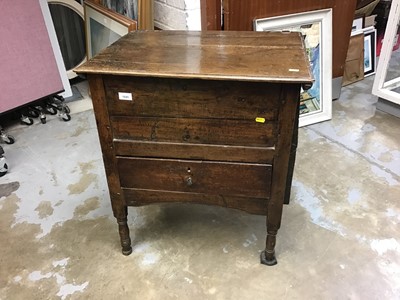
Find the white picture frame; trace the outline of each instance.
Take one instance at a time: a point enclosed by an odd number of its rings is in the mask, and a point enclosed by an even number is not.
[[[376,41],[377,33],[376,29],[372,27],[373,28],[365,28],[364,31],[364,77],[366,77],[375,74],[376,70]]]
[[[400,77],[395,78],[388,81],[386,81],[387,72],[389,65],[390,60],[392,53],[393,47],[397,33],[398,24],[400,20],[400,0],[393,0],[391,4],[390,10],[382,47],[374,81],[372,90],[372,94],[379,97],[396,104],[400,106],[400,93],[393,90],[400,87]]]
[[[300,109],[299,127],[305,126],[332,119],[332,9],[319,10],[295,14],[259,19],[254,19],[254,30],[259,31],[299,31],[306,37],[305,29],[310,28],[311,31],[314,28],[318,29],[318,40],[313,39],[313,46],[307,49],[308,53],[314,52],[311,65],[315,81],[312,88],[308,91],[314,89],[312,98],[302,99],[302,105]],[[302,96],[307,95],[307,91],[302,91]],[[317,102],[320,107],[314,107]]]
[[[358,16],[354,18],[352,25],[352,32],[355,31],[363,30],[364,26],[364,16]]]

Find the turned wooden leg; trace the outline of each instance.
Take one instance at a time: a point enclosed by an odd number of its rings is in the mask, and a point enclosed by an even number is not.
[[[130,255],[132,252],[131,242],[129,228],[127,224],[127,215],[128,211],[126,206],[122,207],[119,207],[119,209],[115,209],[114,214],[117,220],[119,229],[120,240],[122,248],[122,254],[125,255]]]
[[[119,232],[123,255],[130,255],[132,252],[131,241],[130,237],[129,228],[127,224],[127,219],[126,217],[124,218],[117,218],[117,220],[119,228]]]
[[[277,231],[268,231],[267,236],[266,243],[266,247],[264,251],[262,251],[260,258],[261,259],[261,263],[270,266],[276,265],[277,261],[275,257],[275,248]]]
[[[276,265],[277,261],[275,255],[276,238],[281,222],[282,208],[283,204],[273,205],[275,203],[270,203],[269,209],[267,215],[267,234],[265,250],[261,254],[261,263],[270,266]],[[281,199],[282,203],[283,201],[282,197]]]

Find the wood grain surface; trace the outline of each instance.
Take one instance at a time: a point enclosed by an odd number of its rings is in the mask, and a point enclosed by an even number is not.
[[[254,120],[257,116],[269,120],[276,120],[278,112],[278,100],[276,96],[281,88],[281,84],[270,84],[262,82],[239,82],[190,79],[151,78],[116,76],[106,76],[105,81],[105,87],[109,112],[115,116],[140,116],[188,118],[206,118]],[[119,100],[119,92],[131,93],[132,101]]]
[[[79,73],[91,73],[138,76],[155,77],[190,78],[211,79],[224,79],[248,81],[285,82],[298,82],[302,83],[313,82],[302,40],[298,33],[285,34],[272,32],[238,32],[208,31],[204,32],[178,31],[133,31],[126,35],[102,52],[75,70]]]
[[[257,198],[269,198],[271,181],[271,165],[216,162],[161,159],[150,159],[118,157],[118,167],[120,175],[121,186],[127,188],[150,189],[164,191],[192,192],[216,195],[245,196]],[[188,182],[190,177],[191,183]]]

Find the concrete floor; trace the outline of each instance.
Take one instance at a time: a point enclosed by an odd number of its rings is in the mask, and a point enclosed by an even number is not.
[[[3,145],[11,168],[9,173],[0,179],[0,299],[400,299],[400,144],[399,137],[400,119],[375,110],[376,97],[371,95],[373,76],[343,89],[340,100],[333,102],[333,120],[300,129],[299,146],[290,205],[284,207],[282,227],[279,232],[276,249],[278,265],[270,268],[259,264],[259,253],[265,246],[265,218],[223,208],[180,204],[158,205],[129,209],[129,221],[134,252],[128,257],[121,255],[116,222],[112,215],[93,113],[91,109],[71,115],[73,120],[66,123],[51,117],[46,125],[14,126],[7,131],[17,139],[15,145]]]

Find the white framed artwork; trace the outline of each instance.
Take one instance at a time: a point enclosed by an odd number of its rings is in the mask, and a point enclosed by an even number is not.
[[[254,30],[261,31],[300,32],[303,36],[312,71],[315,81],[310,89],[301,91],[299,114],[299,127],[308,125],[332,119],[332,9],[324,9],[309,12],[259,19],[254,20]]]
[[[352,31],[356,31],[361,30],[364,28],[364,16],[356,16],[358,17],[354,18],[352,25]]]
[[[368,28],[364,29],[364,77],[366,77],[375,74],[376,68],[376,29],[372,27],[373,28]]]

